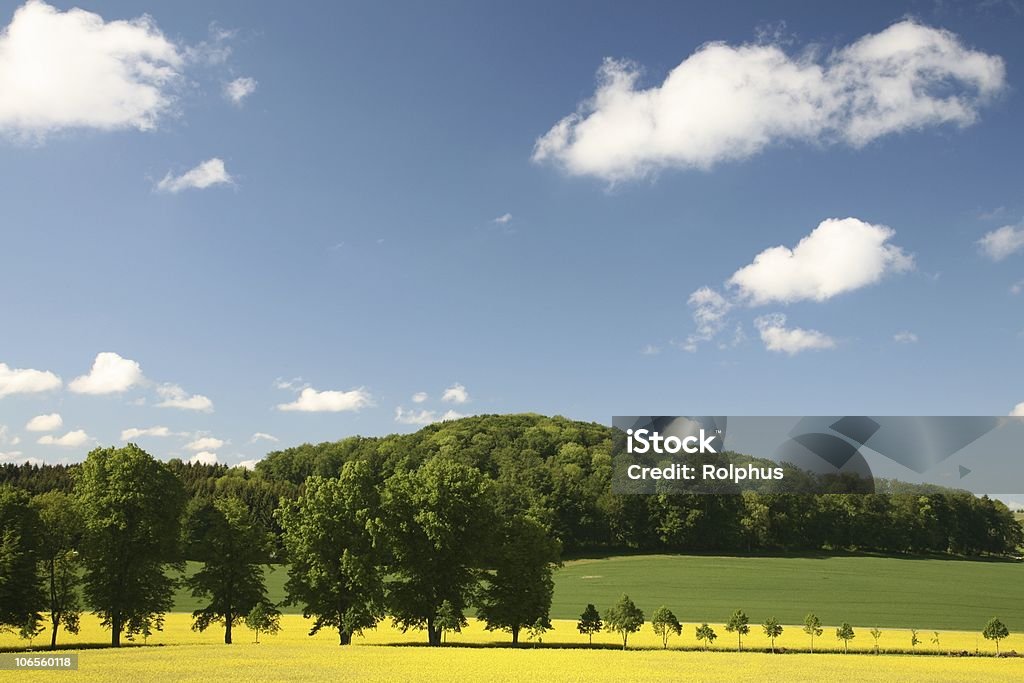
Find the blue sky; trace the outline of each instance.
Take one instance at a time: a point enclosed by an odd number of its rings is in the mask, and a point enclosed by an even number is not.
[[[1024,194],[1024,40],[1024,8],[1014,3],[859,3],[822,9],[809,3],[306,3],[0,3],[0,199],[0,458],[76,462],[94,445],[120,443],[125,429],[153,431],[132,437],[158,457],[204,457],[234,464],[295,443],[410,430],[447,414],[534,411],[608,423],[614,414],[1007,414],[1024,400]],[[703,308],[698,290],[722,297],[718,308]],[[816,231],[827,219],[856,219],[829,230]],[[147,13],[148,24],[108,25]],[[76,5],[103,18],[64,13]],[[565,119],[569,138],[550,134]]]

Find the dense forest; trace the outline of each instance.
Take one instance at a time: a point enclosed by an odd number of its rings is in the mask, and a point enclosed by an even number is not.
[[[342,644],[387,616],[404,628],[425,628],[430,644],[439,644],[445,630],[459,630],[471,608],[492,628],[508,631],[516,643],[521,629],[545,629],[553,590],[552,570],[568,555],[641,551],[673,552],[854,551],[1003,556],[1017,554],[1024,531],[1004,503],[964,492],[885,481],[871,494],[618,495],[611,491],[613,430],[605,426],[531,414],[478,416],[431,425],[413,434],[309,444],[270,453],[253,470],[163,461],[135,446],[94,449],[79,466],[0,466],[0,627],[37,633],[43,612],[50,615],[54,640],[59,626],[73,632],[84,601],[112,631],[112,642],[160,628],[175,585],[168,572],[190,558],[204,567],[184,583],[210,604],[194,613],[196,629],[223,623],[228,644],[233,624],[242,619],[270,628],[278,607],[267,602],[262,565],[269,561],[289,564],[288,603],[301,605],[317,629],[336,628]]]
[[[527,511],[547,527],[567,554],[618,551],[866,550],[891,553],[1014,554],[1021,541],[1021,528],[1002,502],[964,492],[890,482],[877,494],[796,496],[782,494],[625,496],[611,493],[612,430],[606,426],[532,414],[478,416],[430,425],[412,434],[373,438],[357,436],[318,444],[307,444],[269,453],[252,472],[222,465],[188,464],[174,458],[168,465],[184,485],[188,500],[230,496],[240,497],[260,522],[277,537],[281,530],[273,514],[282,501],[296,498],[309,476],[336,478],[347,461],[365,462],[378,485],[397,472],[414,470],[438,455],[471,466],[493,482],[497,508]],[[34,494],[52,490],[71,491],[75,466],[6,465],[0,466],[0,484],[8,483]]]

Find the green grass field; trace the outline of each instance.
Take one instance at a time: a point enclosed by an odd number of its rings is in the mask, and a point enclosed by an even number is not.
[[[994,615],[1005,620],[1024,614],[1024,563],[855,556],[753,557],[681,556],[623,556],[570,562],[556,575],[556,589],[552,616],[569,618],[577,616],[588,601],[604,610],[625,591],[648,615],[662,603],[670,607],[681,620],[725,620],[735,609],[742,609],[756,622],[773,615],[784,623],[801,623],[805,614],[813,611],[826,623],[848,622],[865,625],[927,629],[978,630]]]
[[[859,556],[746,557],[646,555],[568,561],[555,575],[556,587],[551,617],[575,620],[589,601],[603,611],[625,591],[649,615],[661,604],[669,606],[682,621],[723,621],[736,609],[744,609],[754,622],[773,615],[784,623],[801,623],[806,612],[815,611],[825,623],[851,623],[884,627],[978,631],[989,618],[999,616],[1005,621],[1024,614],[1024,563],[946,559],[920,559]],[[286,568],[278,567],[266,575],[270,599],[283,601]],[[179,591],[173,611],[190,612],[201,605],[184,590]],[[301,612],[295,607],[282,610],[288,613]],[[194,572],[198,565],[190,563],[187,572]]]

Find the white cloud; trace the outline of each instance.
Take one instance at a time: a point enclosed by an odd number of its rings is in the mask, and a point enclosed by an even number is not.
[[[236,105],[241,105],[244,100],[256,90],[258,84],[256,80],[250,77],[240,77],[224,85],[224,96]]]
[[[894,335],[893,340],[898,343],[910,344],[918,342],[918,337],[915,333],[908,331],[900,331]]]
[[[1015,417],[1024,417],[1024,401],[1016,405],[1011,411],[1009,415]]]
[[[1024,291],[1024,280],[1021,280],[1011,285],[1010,290],[1010,294],[1017,295]]]
[[[259,460],[260,459],[251,459],[245,460],[239,462],[236,466],[250,471],[254,471]]]
[[[1015,226],[1007,225],[990,232],[983,236],[978,243],[984,254],[994,261],[1000,261],[1024,248],[1024,224]]]
[[[20,443],[20,437],[14,436],[8,436],[8,427],[5,425],[0,425],[0,445],[10,445],[15,446]]]
[[[45,464],[43,460],[33,457],[25,457],[21,451],[10,451],[8,452],[0,452],[0,463],[15,464],[23,464],[23,463],[36,466],[41,466]]]
[[[407,410],[400,406],[395,410],[395,421],[402,424],[419,425],[426,425],[441,421],[445,421],[454,420],[466,417],[466,415],[453,410],[449,410],[443,413],[439,413],[431,410]]]
[[[372,397],[367,390],[361,387],[347,391],[318,391],[310,387],[302,389],[297,399],[291,403],[279,404],[276,409],[283,411],[314,412],[333,412],[356,411],[373,405]]]
[[[52,372],[28,369],[11,368],[4,363],[0,363],[0,399],[9,395],[31,393],[39,393],[60,388],[62,384],[61,379]]]
[[[258,433],[254,433],[250,440],[250,443],[255,443],[262,440],[277,443],[275,442],[280,442],[278,438],[270,434],[261,432],[256,432]]]
[[[900,248],[887,242],[896,232],[884,225],[873,225],[854,218],[824,220],[792,250],[784,246],[776,246],[763,251],[755,257],[752,263],[735,272],[727,283],[739,290],[739,298],[755,306],[774,302],[789,303],[802,300],[824,301],[834,296],[878,282],[887,274],[913,269],[913,259]]]
[[[504,225],[509,223],[512,219],[512,213],[505,213],[493,219],[493,223]]]
[[[646,344],[641,350],[641,354],[646,355],[657,355],[661,352],[660,348],[656,346],[651,344]]]
[[[230,184],[234,182],[232,177],[227,171],[223,160],[215,157],[205,161],[181,175],[177,176],[168,171],[164,178],[160,180],[156,186],[156,190],[175,194],[187,189],[205,189],[212,186],[224,184]]]
[[[148,130],[155,127],[160,118],[171,111],[174,105],[173,86],[180,80],[183,61],[176,46],[161,33],[151,18],[144,16],[135,19],[105,22],[101,16],[77,8],[62,12],[39,0],[30,0],[16,11],[0,37],[0,132],[17,138],[42,139],[46,134],[66,129],[87,128],[106,130],[130,128]]]
[[[452,402],[458,404],[465,404],[469,399],[469,394],[465,386],[459,383],[455,383],[444,391],[441,400],[445,402]]]
[[[144,378],[140,365],[135,361],[123,358],[119,354],[111,352],[101,352],[96,357],[88,375],[77,377],[69,383],[68,387],[71,392],[97,395],[123,392],[143,382]]]
[[[680,345],[685,351],[695,352],[701,342],[709,341],[719,335],[729,322],[729,314],[737,304],[756,306],[772,303],[791,303],[804,300],[822,301],[876,283],[888,275],[913,269],[915,260],[901,248],[888,242],[896,233],[888,226],[871,224],[855,218],[836,219],[831,218],[823,221],[793,248],[778,246],[764,250],[749,264],[739,269],[727,281],[728,295],[706,286],[693,291],[688,300],[697,329]],[[737,327],[732,346],[741,343],[744,337],[742,327]]]
[[[786,353],[792,355],[809,350],[833,349],[836,344],[833,339],[818,331],[799,328],[786,328],[786,315],[776,313],[762,316],[755,319],[755,326],[758,330],[767,350]]]
[[[187,450],[198,451],[217,450],[224,446],[226,442],[223,440],[213,437],[200,437],[184,446]]]
[[[822,57],[813,46],[791,57],[777,44],[747,44],[736,47],[720,42],[707,43],[672,70],[658,87],[640,88],[641,69],[631,63],[607,58],[599,71],[596,93],[537,140],[532,158],[537,162],[552,161],[574,175],[592,175],[612,182],[644,176],[661,168],[709,168],[719,162],[750,157],[775,142],[802,141],[818,144],[842,142],[857,148],[885,135],[941,124],[970,125],[976,121],[980,107],[1005,87],[1005,70],[1002,58],[966,48],[954,33],[905,20]]]
[[[696,325],[696,331],[688,336],[682,347],[685,351],[696,352],[699,342],[711,340],[723,329],[727,321],[727,316],[733,305],[722,294],[706,286],[693,292],[688,299],[688,304],[693,310],[693,318]]]
[[[426,392],[417,392],[411,397],[413,402],[419,404],[417,403],[422,403],[426,401],[429,397]]]
[[[53,431],[60,428],[63,424],[62,416],[56,413],[40,415],[34,417],[28,421],[25,428],[27,431],[36,432],[46,432]]]
[[[121,431],[121,441],[131,441],[143,437],[166,437],[171,436],[170,430],[164,426],[156,426],[148,428],[129,428]]]
[[[217,455],[214,453],[206,451],[197,453],[189,459],[189,463],[193,464],[214,465],[218,463]]]
[[[156,388],[157,392],[162,400],[156,407],[172,408],[203,412],[213,412],[214,408],[213,403],[207,396],[195,394],[189,395],[181,386],[174,384],[164,384]]]
[[[94,440],[83,430],[78,430],[70,431],[62,436],[56,437],[50,435],[46,435],[38,439],[37,443],[44,445],[52,445],[66,447],[78,447]]]

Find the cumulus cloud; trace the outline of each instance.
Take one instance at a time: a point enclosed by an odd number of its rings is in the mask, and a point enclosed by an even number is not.
[[[173,109],[175,84],[180,80],[183,60],[178,48],[163,35],[151,18],[144,16],[132,20],[106,21],[99,15],[76,8],[63,12],[39,0],[30,0],[14,12],[12,20],[0,35],[0,132],[10,136],[40,139],[51,133],[67,129],[84,128],[107,130],[131,128],[148,131]]]
[[[757,306],[775,303],[790,303],[807,300],[821,302],[878,282],[888,275],[914,269],[914,259],[900,247],[889,243],[895,232],[887,226],[871,224],[855,218],[831,218],[823,221],[792,249],[784,246],[771,247],[756,255],[751,263],[739,269],[727,281],[725,294],[707,286],[695,290],[688,299],[696,330],[680,345],[685,351],[696,351],[700,343],[709,341],[719,335],[729,322],[729,314],[738,305]],[[742,342],[743,330],[738,326],[733,343]]]
[[[767,350],[794,355],[803,351],[829,349],[834,348],[836,344],[832,338],[818,331],[799,328],[786,328],[786,315],[778,313],[757,317],[755,321],[755,325]]]
[[[101,352],[96,357],[89,373],[76,378],[69,383],[68,387],[70,391],[75,393],[99,395],[123,392],[143,382],[144,378],[140,365],[136,361],[127,359],[114,352]]]
[[[854,218],[824,220],[792,250],[782,245],[766,249],[756,256],[752,263],[735,272],[727,283],[737,289],[741,299],[753,305],[772,303],[790,303],[803,300],[823,301],[833,297],[877,282],[888,274],[913,269],[913,258],[888,241],[896,232],[884,225],[873,225]]]
[[[283,411],[312,412],[335,412],[356,411],[373,405],[372,397],[368,391],[362,387],[346,391],[319,391],[309,387],[303,388],[295,401],[278,405],[277,409]]]
[[[256,80],[250,77],[243,77],[232,80],[224,85],[224,96],[236,105],[241,105],[245,99],[255,91],[258,84]]]
[[[0,398],[16,394],[39,393],[57,389],[62,386],[62,380],[52,372],[29,369],[12,368],[4,363],[0,363]]]
[[[218,463],[218,459],[216,454],[211,452],[203,451],[194,455],[189,459],[189,463],[193,464],[214,465]]]
[[[198,451],[213,450],[217,450],[224,446],[226,442],[223,440],[213,437],[200,437],[184,446],[187,450]]]
[[[49,435],[45,435],[38,439],[37,443],[43,445],[51,445],[65,447],[79,447],[94,440],[83,430],[78,430],[70,431],[62,436],[56,437]]]
[[[1013,417],[1024,417],[1024,401],[1016,405],[1011,411],[1009,415]]]
[[[248,460],[244,460],[239,462],[236,466],[237,467],[251,471],[254,471],[259,460],[257,459],[250,459]]]
[[[157,392],[162,401],[155,407],[172,408],[202,412],[213,412],[214,408],[213,403],[209,398],[203,395],[195,394],[191,395],[178,385],[168,383],[157,387]]]
[[[469,399],[469,394],[465,386],[459,383],[455,383],[444,391],[441,401],[459,404],[465,404]]]
[[[908,331],[900,331],[894,335],[893,340],[898,343],[909,344],[918,342],[918,337],[915,333]]]
[[[596,93],[537,140],[532,157],[536,162],[554,162],[573,175],[591,175],[613,182],[641,177],[663,168],[708,168],[723,161],[748,158],[774,143],[800,141],[816,144],[841,143],[859,148],[882,136],[942,124],[966,126],[975,122],[983,105],[1005,88],[1005,68],[1002,58],[967,48],[954,33],[905,20],[823,56],[813,46],[798,55],[788,55],[780,45],[768,43],[733,46],[720,42],[707,43],[673,69],[661,84],[645,89],[640,86],[641,68],[630,62],[606,59],[599,71]]]
[[[422,403],[426,401],[429,397],[426,392],[416,392],[411,398],[414,403]]]
[[[156,426],[148,428],[129,428],[121,431],[121,441],[129,441],[137,439],[141,437],[167,437],[172,435],[168,427],[162,426]]]
[[[512,213],[505,213],[493,219],[493,223],[504,225],[510,223],[512,219]]]
[[[175,176],[170,171],[155,185],[158,191],[175,194],[187,189],[205,189],[211,186],[234,183],[233,178],[227,171],[222,159],[214,157],[203,162],[183,174]]]
[[[280,441],[278,438],[270,434],[261,432],[256,432],[258,433],[254,433],[250,440],[250,443],[255,443],[261,441],[267,441],[275,443]]]
[[[466,417],[466,415],[453,410],[449,410],[442,413],[430,410],[407,410],[400,406],[395,410],[395,421],[402,424],[417,425],[426,425],[441,421],[445,421],[454,420]]]
[[[36,432],[49,432],[58,429],[63,425],[63,421],[61,415],[57,413],[39,415],[34,417],[28,421],[25,428],[27,431]]]
[[[990,232],[983,236],[978,243],[983,253],[993,261],[1000,261],[1024,248],[1024,224],[1013,226],[1007,225]]]

